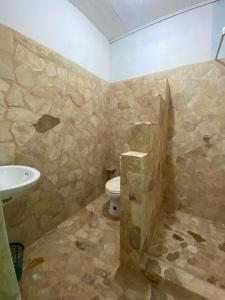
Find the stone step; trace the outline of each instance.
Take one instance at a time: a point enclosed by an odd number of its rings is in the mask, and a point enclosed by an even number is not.
[[[155,285],[162,288],[172,290],[175,294],[179,291],[180,294],[183,290],[184,295],[190,294],[190,298],[186,299],[206,300],[210,300],[214,299],[219,300],[225,300],[225,290],[214,285],[191,274],[178,267],[174,267],[173,263],[168,263],[164,261],[159,258],[153,257],[149,255],[145,255],[142,260],[141,267],[143,273],[146,277],[150,281]]]

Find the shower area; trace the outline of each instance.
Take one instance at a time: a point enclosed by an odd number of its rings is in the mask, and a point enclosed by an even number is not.
[[[174,299],[225,299],[224,285],[225,273],[223,266],[225,259],[224,181],[225,169],[223,149],[224,133],[225,124],[223,119],[224,113],[224,92],[225,72],[223,59],[185,67],[166,72],[131,80],[121,83],[112,84],[113,101],[121,99],[130,99],[134,95],[149,117],[141,113],[139,120],[146,121],[132,124],[130,129],[129,150],[121,156],[121,201],[122,209],[120,239],[120,263],[126,266],[133,265],[152,283],[152,288],[156,287],[167,295],[173,295]],[[115,137],[119,133],[119,128],[126,125],[126,111],[122,111],[112,128]],[[116,156],[124,151],[115,143],[114,152]],[[122,131],[120,145],[127,151],[126,146],[122,142]],[[137,105],[134,110],[139,111]]]
[[[1,30],[7,32],[14,42],[7,54],[13,65],[7,68],[7,74],[1,74],[0,86],[2,90],[1,117],[4,122],[4,136],[2,136],[0,164],[21,164],[34,166],[41,171],[42,176],[40,182],[31,192],[17,200],[4,204],[4,213],[9,240],[25,244],[23,274],[19,284],[22,300],[128,300],[191,300],[225,300],[225,204],[224,200],[225,186],[225,118],[225,61],[212,61],[181,67],[177,69],[113,83],[107,83],[66,59],[18,33],[2,26]],[[107,180],[107,170],[113,170],[113,176],[121,175],[120,220],[111,217],[108,212],[108,200],[104,192],[104,185]],[[1,300],[21,299],[5,296]]]

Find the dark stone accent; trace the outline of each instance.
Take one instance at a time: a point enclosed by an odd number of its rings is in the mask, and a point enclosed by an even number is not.
[[[26,270],[30,270],[36,267],[44,262],[44,258],[43,257],[40,257],[33,259],[28,265],[26,269]]]
[[[202,243],[200,242],[205,242],[206,241],[201,235],[196,233],[189,230],[186,232],[193,237],[197,242]]]
[[[179,235],[175,233],[174,235],[173,233],[173,238],[176,240],[180,241],[184,241],[184,238],[183,238]]]
[[[166,279],[167,279],[173,282],[174,283],[179,285],[182,286],[182,284],[180,280],[179,280],[175,271],[173,268],[168,268],[170,269],[165,270],[164,274]]]
[[[149,300],[168,300],[168,299],[165,293],[161,290],[153,286],[151,288],[151,299]]]
[[[53,128],[60,123],[60,119],[49,115],[43,115],[38,121],[36,124],[33,124],[37,132],[44,133]]]
[[[206,280],[210,283],[216,285],[216,284],[219,280],[213,276],[211,276]]]
[[[169,253],[166,258],[167,258],[168,261],[173,261],[179,258],[179,252],[177,251],[173,253]]]
[[[142,270],[143,275],[151,282],[155,284],[159,284],[160,280],[161,282],[161,277],[157,274],[155,274],[155,273],[148,270]]]
[[[102,278],[107,278],[110,274],[110,273],[104,270],[99,268],[95,268],[94,275],[95,275]]]
[[[132,248],[135,249],[139,249],[140,247],[140,228],[138,227],[133,227],[128,230],[128,239]]]
[[[165,229],[169,230],[170,231],[174,230],[171,228],[173,227],[168,226],[170,225],[164,224]]]
[[[97,295],[91,298],[89,299],[92,300],[100,300],[100,297]]]
[[[158,274],[162,273],[161,272],[161,268],[159,264],[156,260],[150,259],[148,259],[145,266],[146,268],[146,270],[148,270],[152,272],[154,272]]]
[[[126,294],[121,294],[123,295],[119,296],[118,300],[130,300],[124,295]]]
[[[181,244],[180,242],[180,246],[183,248],[186,248],[188,246],[187,242],[183,242]]]
[[[131,192],[129,192],[129,200],[133,201],[137,200],[136,199],[135,195]]]
[[[219,281],[219,287],[223,289],[225,289],[225,283],[220,283]]]
[[[168,252],[168,248],[167,247],[162,245],[158,245],[156,248],[156,249],[161,255],[163,253],[164,254]]]
[[[225,242],[223,243],[218,246],[219,250],[224,251],[225,253]]]
[[[93,256],[99,256],[100,253],[102,248],[102,244],[101,240],[98,244],[95,243],[79,241],[78,240],[76,241],[75,242],[76,247],[82,251],[85,251]]]
[[[81,250],[87,250],[88,246],[88,244],[84,242],[76,241],[75,243],[78,249],[79,248]]]
[[[97,277],[92,274],[86,273],[85,273],[82,279],[82,283],[83,282],[88,285],[93,285],[95,282],[97,278]]]

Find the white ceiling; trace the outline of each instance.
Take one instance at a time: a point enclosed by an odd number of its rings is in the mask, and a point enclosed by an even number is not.
[[[74,5],[107,37],[111,42],[118,39],[149,24],[159,21],[159,20],[200,5],[214,1],[198,0],[68,0]]]

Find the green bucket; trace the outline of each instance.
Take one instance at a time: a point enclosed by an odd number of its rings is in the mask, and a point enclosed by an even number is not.
[[[23,261],[24,245],[20,244],[22,243],[12,242],[14,243],[10,243],[10,249],[13,263],[16,275],[18,281],[20,280],[22,276],[23,266]]]

